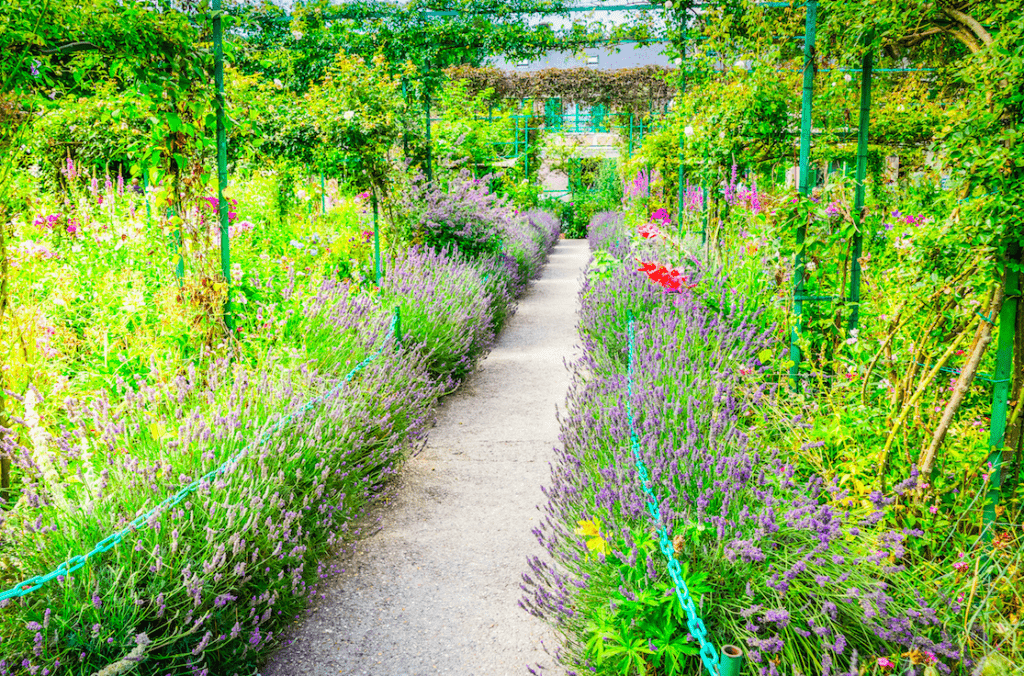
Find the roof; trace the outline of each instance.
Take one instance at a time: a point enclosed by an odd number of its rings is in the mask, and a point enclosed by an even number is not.
[[[609,71],[651,65],[670,67],[670,60],[664,53],[665,43],[656,43],[644,46],[632,45],[586,48],[578,51],[562,50],[554,50],[531,62],[510,62],[502,58],[496,58],[490,64],[501,70],[520,72],[533,72],[550,68],[563,69],[585,67],[605,71]]]

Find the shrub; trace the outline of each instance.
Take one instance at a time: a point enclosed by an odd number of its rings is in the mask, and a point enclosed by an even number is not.
[[[505,199],[490,191],[488,184],[489,177],[474,178],[468,170],[462,170],[445,186],[431,184],[419,175],[398,198],[398,214],[394,223],[401,241],[439,251],[453,248],[470,258],[498,255],[502,249],[502,235],[509,227],[509,220],[515,216]]]
[[[396,255],[388,261],[380,289],[385,305],[400,306],[408,344],[419,346],[427,358],[431,373],[443,379],[451,377],[460,378],[468,372],[474,362],[493,342],[494,332],[490,311],[492,301],[480,272],[471,262],[449,251],[416,249]]]
[[[30,402],[25,422],[30,441],[12,449],[25,477],[21,504],[5,516],[5,579],[53,569],[71,554],[83,553],[163,499],[247,448],[242,457],[176,505],[151,515],[146,529],[130,532],[123,543],[74,574],[0,608],[0,674],[25,661],[28,670],[67,668],[90,674],[127,658],[146,655],[141,673],[154,674],[189,670],[244,674],[271,645],[284,623],[292,619],[330,569],[318,561],[353,534],[348,529],[428,431],[430,406],[439,394],[439,385],[429,377],[424,356],[386,344],[379,357],[351,383],[340,382],[341,370],[281,369],[271,360],[253,374],[223,360],[204,374],[192,370],[170,378],[159,373],[120,384],[116,404],[102,394],[92,401],[67,401],[62,435],[52,436],[41,429]],[[324,290],[321,298],[328,324],[350,331],[362,315],[340,288]],[[323,397],[314,411],[291,416],[279,432],[272,432],[273,423],[313,397]],[[365,348],[347,357],[362,358],[370,336],[362,332],[354,342]],[[316,340],[331,340],[330,334],[320,331]]]
[[[697,290],[654,297],[615,275],[611,282],[588,285],[581,294],[585,354],[576,365],[562,428],[563,445],[553,466],[544,519],[536,535],[551,559],[534,558],[525,577],[523,607],[553,623],[566,640],[562,660],[573,672],[694,674],[699,667],[679,614],[664,598],[671,588],[664,559],[651,542],[650,529],[664,524],[693,591],[706,601],[699,606],[714,645],[740,642],[760,673],[858,673],[858,660],[864,656],[912,653],[942,669],[958,663],[957,652],[945,638],[935,603],[916,593],[913,576],[901,567],[905,540],[915,534],[877,527],[885,499],[875,493],[870,510],[848,513],[840,493],[819,479],[802,480],[778,449],[785,436],[752,412],[771,408],[775,389],[761,375],[772,356],[772,332],[760,329],[758,316],[715,275],[704,275]],[[628,395],[634,413],[639,452],[648,470],[664,523],[653,524],[636,473],[626,401]],[[637,311],[635,373],[628,376],[622,354],[623,311],[631,306]]]

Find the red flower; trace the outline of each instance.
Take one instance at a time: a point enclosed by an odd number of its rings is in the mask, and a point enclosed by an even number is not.
[[[638,271],[647,274],[652,281],[661,285],[668,291],[673,292],[680,292],[683,286],[690,289],[696,288],[696,283],[692,284],[688,283],[688,277],[682,274],[682,272],[674,268],[668,268],[662,265],[657,267],[652,263],[643,263]]]
[[[658,236],[660,233],[659,229],[656,223],[652,222],[648,222],[639,226],[638,231],[641,236],[645,238],[652,238]]]

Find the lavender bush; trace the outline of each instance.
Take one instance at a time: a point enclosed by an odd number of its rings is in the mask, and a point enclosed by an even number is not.
[[[502,250],[502,234],[515,214],[506,200],[489,190],[489,176],[477,179],[466,169],[451,177],[447,185],[429,182],[421,175],[414,178],[406,190],[402,191],[398,203],[398,215],[394,224],[401,241],[437,250],[456,249],[468,257],[493,256]]]
[[[149,527],[70,577],[0,608],[0,673],[93,673],[130,656],[143,661],[141,673],[244,673],[274,641],[284,622],[293,619],[328,569],[317,562],[337,544],[398,467],[403,456],[423,440],[440,385],[429,376],[423,356],[389,347],[356,381],[332,393],[314,412],[305,414],[177,506],[149,518]],[[32,417],[32,390],[25,421],[30,442],[18,447],[16,459],[30,479],[4,526],[6,570],[12,578],[53,568],[71,553],[82,553],[155,503],[216,466],[258,437],[275,419],[338,384],[338,375],[305,368],[281,370],[271,361],[254,374],[223,361],[204,375],[193,371],[170,378],[158,373],[122,385],[116,407],[104,395],[90,402],[67,401],[62,435],[50,438]]]
[[[469,371],[475,359],[491,346],[495,334],[490,314],[493,297],[489,294],[479,269],[460,255],[423,249],[415,249],[397,255],[388,262],[380,290],[385,304],[400,306],[408,344],[419,346],[427,356],[431,372],[440,378],[461,377]]]
[[[576,366],[562,425],[562,446],[554,464],[542,524],[534,531],[548,555],[531,559],[523,585],[522,607],[554,624],[564,639],[558,657],[571,674],[697,674],[696,646],[686,632],[661,553],[655,545],[632,454],[625,404],[624,311],[632,305],[637,317],[637,351],[632,403],[643,457],[677,554],[715,645],[739,643],[758,674],[854,674],[892,658],[941,673],[963,673],[964,664],[944,633],[948,612],[937,605],[934,594],[915,591],[916,571],[904,569],[905,541],[916,533],[887,531],[877,525],[886,499],[875,493],[871,510],[857,514],[841,506],[846,498],[817,477],[799,477],[782,452],[788,431],[769,423],[777,392],[762,374],[776,350],[771,333],[761,327],[756,313],[719,276],[705,274],[697,289],[668,294],[635,272],[657,294],[635,287],[626,265],[608,281],[588,285],[581,294],[581,328],[586,352]]]
[[[97,542],[245,448],[249,450],[223,473],[175,506],[152,515],[146,526],[80,570],[29,595],[0,604],[0,676],[31,674],[251,674],[334,568],[322,561],[357,535],[367,506],[389,488],[404,459],[425,441],[434,403],[492,342],[497,328],[557,237],[557,227],[541,213],[506,218],[508,242],[514,254],[469,257],[458,251],[414,250],[392,256],[382,288],[371,293],[328,279],[309,292],[297,293],[294,270],[285,281],[253,279],[258,321],[277,306],[278,321],[266,323],[266,352],[243,359],[208,358],[177,373],[156,367],[88,400],[68,399],[58,408],[58,420],[40,420],[39,394],[32,389],[21,400],[23,413],[0,431],[0,452],[14,458],[23,481],[16,506],[0,513],[0,587],[53,569],[70,556],[90,551]],[[317,396],[324,400],[260,444],[253,443],[271,426]],[[402,309],[403,343],[388,339],[393,307]],[[381,354],[348,384],[341,381],[351,369],[383,345]]]

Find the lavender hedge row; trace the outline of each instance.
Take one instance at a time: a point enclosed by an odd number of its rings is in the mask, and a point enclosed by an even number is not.
[[[591,245],[622,257],[620,264],[595,276],[593,266],[580,296],[580,330],[585,352],[574,368],[559,448],[543,506],[544,520],[534,531],[548,556],[532,558],[523,579],[523,608],[555,625],[563,640],[557,659],[573,674],[698,674],[701,670],[695,641],[689,636],[647,513],[631,449],[626,406],[627,313],[636,316],[636,368],[632,401],[641,451],[677,554],[715,646],[739,644],[748,658],[747,674],[871,674],[900,659],[915,673],[964,673],[966,667],[945,632],[958,607],[931,590],[917,590],[914,571],[905,568],[903,543],[916,533],[886,531],[875,527],[889,498],[874,493],[872,508],[855,513],[840,505],[843,497],[818,477],[799,474],[783,452],[787,434],[800,420],[779,422],[772,405],[786,391],[766,377],[766,363],[781,352],[773,331],[719,273],[702,270],[692,258],[682,260],[698,287],[669,294],[635,270],[640,244],[631,245],[619,219],[600,214],[591,228]]]
[[[391,257],[381,290],[358,290],[328,279],[309,295],[281,346],[248,360],[218,361],[209,369],[170,374],[155,370],[133,382],[119,382],[114,398],[101,394],[88,401],[64,401],[61,421],[41,421],[37,414],[39,394],[31,389],[24,398],[25,412],[0,437],[25,479],[13,510],[0,511],[0,588],[52,569],[71,556],[85,552],[136,517],[247,446],[276,421],[318,395],[326,398],[179,504],[151,516],[146,527],[78,571],[20,599],[0,603],[0,676],[31,674],[252,674],[331,571],[330,556],[357,537],[367,506],[385,492],[403,460],[425,442],[434,404],[490,345],[500,323],[557,238],[558,223],[539,211],[504,220],[501,230],[530,263],[524,270],[502,254],[471,259],[459,251],[418,248]],[[389,345],[352,382],[342,385],[343,376],[386,341],[394,306],[402,308],[403,343]]]

